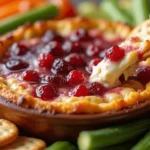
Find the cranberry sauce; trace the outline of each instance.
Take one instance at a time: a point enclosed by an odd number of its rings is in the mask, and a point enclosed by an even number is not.
[[[109,49],[108,50],[105,55],[107,59],[108,59],[112,62],[117,62],[121,60],[121,58],[122,60],[125,55],[125,53],[124,49],[120,48],[120,47],[116,45],[111,48]]]
[[[80,96],[97,95],[101,95],[107,90],[101,84],[97,83],[89,83],[88,79],[92,71],[92,67],[97,65],[105,55],[111,60],[116,61],[121,59],[113,54],[117,51],[123,58],[124,54],[124,51],[119,49],[116,45],[113,50],[106,53],[106,49],[121,42],[123,40],[120,38],[116,39],[113,41],[108,41],[101,35],[93,34],[93,30],[89,31],[82,29],[78,30],[74,31],[67,37],[63,37],[57,33],[53,31],[48,31],[39,39],[32,39],[29,41],[21,41],[12,45],[5,54],[1,62],[0,67],[2,71],[2,76],[8,79],[14,77],[18,78],[20,82],[27,81],[33,88],[31,94],[44,100],[52,100],[60,96]]]

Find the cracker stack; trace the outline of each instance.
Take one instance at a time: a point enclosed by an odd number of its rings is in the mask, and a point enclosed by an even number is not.
[[[27,137],[23,136],[18,136],[19,132],[19,131],[15,124],[14,124],[7,120],[1,119],[0,120],[0,150],[42,150],[46,147],[46,143],[42,140],[34,138]]]

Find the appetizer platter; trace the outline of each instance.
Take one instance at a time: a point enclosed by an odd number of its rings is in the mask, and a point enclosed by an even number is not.
[[[74,12],[68,18],[58,19],[64,17],[58,14],[62,10],[54,5],[48,4],[47,6],[41,7],[30,11],[7,19],[0,24],[0,57],[1,55],[0,64],[0,133],[5,134],[0,140],[0,148],[5,150],[18,149],[57,150],[78,150],[93,150],[118,149],[145,150],[149,149],[149,142],[150,136],[147,132],[150,128],[150,117],[149,119],[150,108],[150,19],[145,20],[134,27],[125,23],[118,21],[112,21],[104,19],[96,19],[78,16],[74,17]],[[111,6],[108,1],[103,7]],[[147,133],[144,138],[140,140],[145,133]],[[46,148],[46,144],[51,146]],[[25,24],[28,20],[29,24]]]

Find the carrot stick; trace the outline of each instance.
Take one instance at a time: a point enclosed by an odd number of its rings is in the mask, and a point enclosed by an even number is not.
[[[6,4],[7,4],[11,2],[16,0],[0,0],[0,6]]]
[[[43,1],[43,5],[46,1],[47,0],[40,0],[40,2],[37,2],[37,0],[22,0],[24,1],[18,0],[15,0],[11,1],[11,2],[1,6],[0,9],[0,13],[1,11],[0,15],[0,19],[4,19],[4,18],[9,16],[12,15],[22,12],[26,12],[27,11],[33,7],[35,7],[37,5],[42,4]]]

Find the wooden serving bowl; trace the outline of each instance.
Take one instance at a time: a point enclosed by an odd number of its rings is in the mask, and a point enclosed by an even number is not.
[[[80,131],[86,130],[90,130],[99,129],[102,127],[114,124],[118,124],[143,117],[149,115],[150,111],[150,100],[148,100],[143,103],[138,104],[132,107],[119,111],[109,112],[97,114],[52,114],[44,112],[40,112],[37,110],[35,110],[27,108],[23,108],[12,103],[6,99],[2,97],[0,97],[0,112],[1,118],[4,118],[9,120],[16,124],[19,128],[28,133],[37,137],[39,137],[47,141],[52,142],[58,140],[66,140],[75,141]]]

